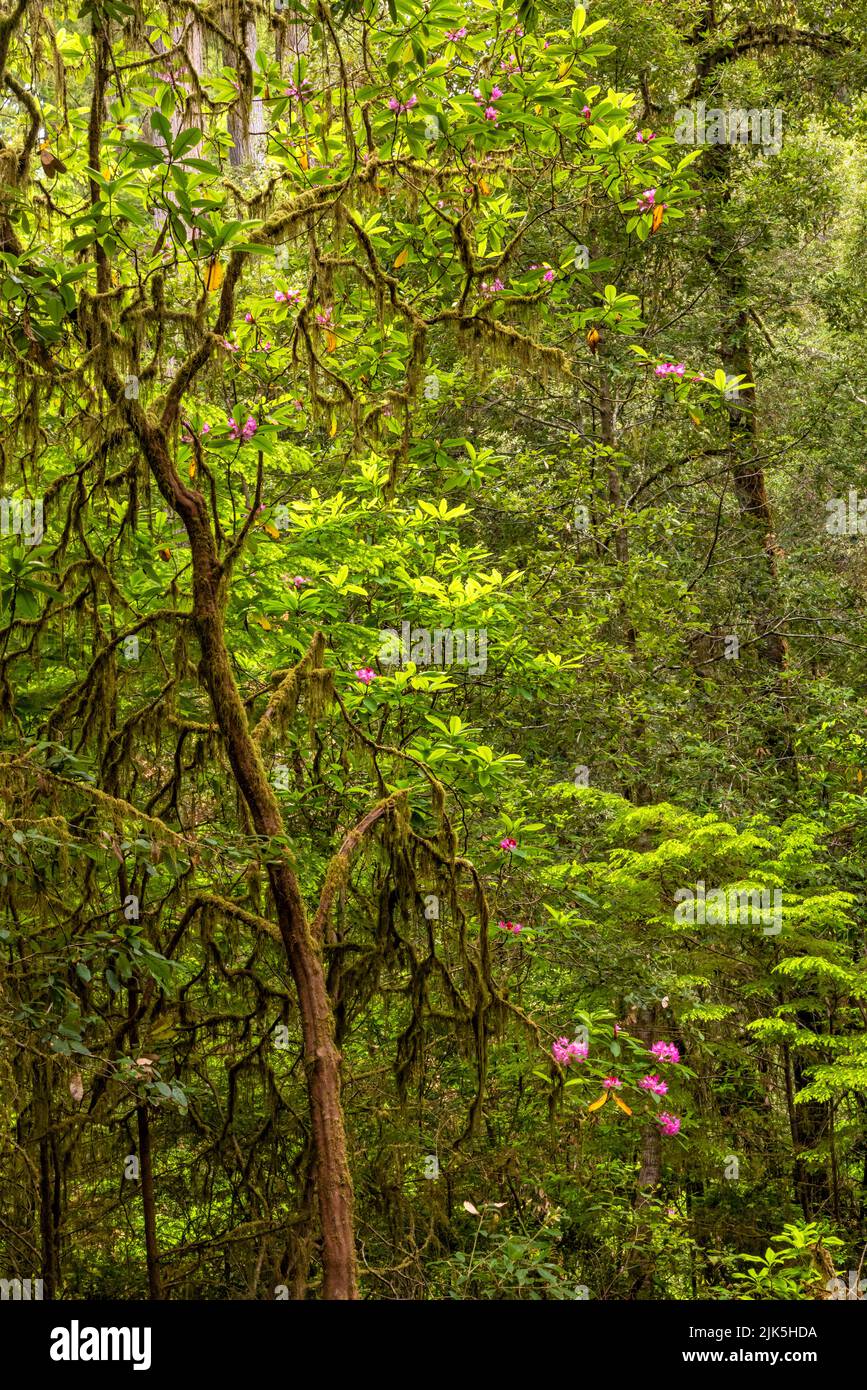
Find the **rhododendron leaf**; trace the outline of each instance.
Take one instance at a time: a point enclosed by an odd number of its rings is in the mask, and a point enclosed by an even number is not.
[[[606,1103],[608,1099],[608,1092],[604,1092],[598,1099],[588,1104],[588,1111],[594,1111],[598,1109]]]
[[[628,1105],[620,1099],[620,1097],[615,1094],[613,1098],[616,1104],[622,1111],[628,1115],[632,1115],[632,1111]]]

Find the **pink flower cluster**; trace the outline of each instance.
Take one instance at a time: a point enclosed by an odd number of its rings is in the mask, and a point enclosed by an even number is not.
[[[638,1084],[640,1088],[645,1090],[655,1095],[663,1095],[667,1093],[668,1089],[667,1083],[661,1080],[658,1075],[653,1074],[644,1077]]]
[[[297,575],[295,575],[292,581],[297,590],[305,585],[312,582],[310,578]]]
[[[283,291],[279,290],[274,292],[274,302],[296,304],[300,302],[300,292],[293,289]]]
[[[490,97],[486,100],[482,93],[480,88],[474,88],[473,95],[476,104],[484,107],[484,118],[488,121],[496,123],[500,114],[497,110],[495,104],[503,96],[503,92],[498,86],[494,85],[491,90]]]
[[[643,191],[637,201],[637,210],[641,213],[646,213],[652,211],[655,205],[656,188],[650,188]]]
[[[411,95],[406,102],[402,102],[395,96],[390,97],[387,104],[389,109],[396,114],[402,114],[416,106],[418,102],[417,95]]]
[[[242,428],[233,417],[229,417],[228,422],[230,436],[234,441],[246,442],[253,437],[258,428],[257,421],[250,415]]]
[[[617,1077],[612,1075],[603,1079],[602,1085],[606,1090],[621,1089],[623,1085],[622,1081]]]
[[[369,686],[373,680],[377,678],[377,673],[372,669],[364,666],[356,671],[357,678],[364,686]]]
[[[506,837],[499,842],[499,847],[505,851],[510,852],[516,848],[517,848],[517,842],[514,838]]]
[[[682,378],[685,373],[685,364],[681,363],[664,363],[659,365],[655,369],[655,375],[662,377],[673,375]]]
[[[499,278],[495,278],[492,282],[488,283],[483,281],[480,286],[480,290],[482,294],[488,296],[499,292],[505,290],[505,285]]]
[[[656,136],[652,132],[646,135],[640,130],[635,137],[636,142],[641,143],[648,143],[655,140]]]
[[[445,37],[447,41],[453,42],[457,42],[466,37],[468,32],[466,26],[463,26],[458,29],[447,31]]]
[[[284,89],[286,96],[298,101],[304,101],[310,99],[312,89],[310,84],[305,78],[298,84],[291,82],[288,87]]]
[[[663,1041],[658,1041],[653,1044],[649,1050],[650,1052],[659,1062],[676,1064],[680,1062],[680,1055],[677,1046]]]
[[[568,1066],[572,1060],[585,1061],[588,1055],[589,1049],[587,1044],[574,1041],[570,1042],[567,1037],[561,1036],[552,1045],[552,1055],[555,1061],[563,1066]]]
[[[681,1119],[667,1112],[661,1112],[657,1118],[663,1133],[668,1136],[674,1136],[678,1134],[681,1126]]]
[[[327,307],[324,311],[315,313],[316,322],[318,326],[326,328],[332,327],[332,311],[331,307]]]
[[[513,923],[510,921],[499,920],[498,925],[499,928],[511,933],[518,934],[523,930],[523,925],[519,923]]]

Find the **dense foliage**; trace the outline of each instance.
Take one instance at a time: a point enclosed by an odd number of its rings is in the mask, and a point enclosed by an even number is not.
[[[183,0],[8,0],[0,24],[0,458],[0,1277],[43,1279],[47,1297],[680,1299],[856,1296],[867,1234],[867,986],[862,702],[867,634],[864,357],[865,11],[858,5],[596,0],[589,7],[495,0]]]

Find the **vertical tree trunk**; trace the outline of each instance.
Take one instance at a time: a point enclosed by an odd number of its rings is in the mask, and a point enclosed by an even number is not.
[[[774,519],[760,462],[755,379],[751,348],[751,305],[747,262],[730,212],[734,175],[733,151],[728,144],[708,145],[696,168],[704,178],[707,196],[708,261],[716,273],[721,310],[719,354],[727,377],[741,377],[750,385],[737,386],[728,401],[728,442],[730,471],[746,539],[747,568],[742,571],[741,582],[758,640],[758,650],[769,671],[765,709],[765,741],[791,791],[797,788],[798,772],[792,735],[787,673],[788,646],[780,630],[785,607],[779,584]],[[730,47],[717,44],[701,58],[688,100],[712,99],[722,68],[731,58]],[[712,8],[707,20],[712,34],[716,26]]]
[[[50,1086],[47,1062],[39,1060],[34,1071],[35,1102],[34,1107],[35,1127],[38,1134],[39,1174],[39,1210],[41,1253],[41,1274],[44,1298],[55,1299],[59,1284],[59,1262],[57,1246],[57,1223],[55,1209],[51,1132]]]
[[[229,156],[232,165],[238,167],[249,164],[259,165],[263,162],[265,146],[264,107],[261,99],[256,97],[246,85],[247,78],[246,69],[242,70],[237,60],[237,54],[231,52],[226,59],[239,73],[241,92],[235,107],[228,115],[228,128],[233,140]],[[252,69],[258,44],[255,15],[246,10],[241,16],[240,33],[232,36],[244,51]]]
[[[641,1140],[641,1154],[638,1181],[639,1194],[637,1200],[637,1207],[645,1205],[649,1197],[659,1182],[661,1171],[661,1132],[654,1118],[644,1128]],[[637,1024],[633,1032],[645,1048],[649,1048],[653,1040],[653,1033],[656,1022],[656,1006],[650,1009],[644,1008],[640,1010]]]
[[[136,1107],[142,1204],[144,1219],[145,1243],[149,1293],[151,1300],[159,1300],[163,1297],[159,1264],[159,1255],[156,1225],[155,1192],[149,1122],[146,1103]]]
[[[640,1160],[635,1201],[635,1208],[637,1215],[635,1276],[630,1295],[634,1299],[650,1296],[654,1272],[655,1261],[651,1250],[650,1233],[641,1214],[654,1195],[660,1180],[661,1170],[661,1132],[655,1119],[650,1119],[643,1129],[640,1144]],[[645,1047],[649,1047],[652,1042],[657,1010],[655,1005],[651,1008],[638,1009],[638,1017],[632,1031]]]
[[[136,1109],[139,1167],[149,1294],[150,1300],[159,1300],[163,1297],[159,1259],[159,1251],[156,1222],[155,1190],[151,1138],[147,1102],[145,1099]],[[128,1017],[130,1021],[130,1044],[134,1054],[138,1048],[139,1041],[136,1017],[138,1005],[138,987],[133,983],[128,989]],[[127,897],[127,886],[125,868],[121,865],[120,878],[122,901]]]
[[[620,467],[616,456],[617,446],[615,419],[615,405],[609,373],[603,357],[604,348],[600,348],[597,400],[601,441],[611,453],[607,460],[607,501],[611,522],[616,526],[614,551],[618,565],[627,566],[629,562],[629,538],[623,515],[622,484]],[[640,773],[627,773],[623,794],[636,805],[646,805],[652,801],[652,790],[647,778]],[[625,604],[621,601],[620,612],[625,643],[633,665],[638,669],[639,661],[636,632]],[[635,747],[641,750],[646,741],[646,720],[639,713],[631,722],[630,736]]]

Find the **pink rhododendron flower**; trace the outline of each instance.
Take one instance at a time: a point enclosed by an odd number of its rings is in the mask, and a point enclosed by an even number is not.
[[[356,675],[359,681],[366,686],[369,686],[372,681],[376,678],[377,673],[370,668],[365,667],[357,670]]]
[[[651,211],[654,207],[655,203],[656,192],[655,188],[652,188],[644,190],[637,200],[637,208],[639,212],[644,213]]]
[[[297,575],[295,575],[292,581],[295,587],[300,588],[308,583],[312,582],[310,578]]]
[[[485,295],[489,295],[503,291],[505,287],[502,281],[498,277],[490,283],[484,282],[481,283],[480,288],[481,293]]]
[[[229,417],[228,424],[231,438],[236,441],[247,442],[256,432],[259,426],[253,416],[249,416],[243,427],[239,426],[233,417]]]
[[[278,290],[274,292],[274,298],[275,302],[292,303],[298,303],[300,299],[300,292],[295,289],[283,291]]]
[[[485,109],[484,116],[485,120],[494,122],[498,121],[499,114],[494,106],[489,106]]]
[[[523,925],[519,923],[513,923],[510,921],[505,921],[501,920],[497,923],[499,928],[511,933],[518,934],[523,930]]]
[[[676,1064],[680,1062],[680,1056],[679,1051],[676,1045],[667,1043],[663,1041],[658,1041],[652,1045],[649,1051],[659,1062]]]
[[[503,96],[503,91],[496,85],[492,87],[490,98],[491,102],[495,102]]]
[[[685,364],[681,363],[664,363],[659,365],[655,369],[655,375],[662,376],[675,375],[682,378],[685,373]]]
[[[202,425],[201,432],[203,434],[210,432],[210,426],[207,422]]]
[[[250,323],[254,322],[252,313],[248,311],[244,314],[244,319],[246,323]]]
[[[640,131],[636,135],[635,140],[639,143],[648,143],[656,138],[655,134],[651,133],[646,135]]]
[[[609,1076],[603,1080],[602,1085],[606,1090],[617,1089],[621,1089],[623,1084],[621,1080],[615,1076]]]
[[[417,95],[413,95],[405,102],[401,102],[397,97],[393,96],[388,100],[388,105],[389,109],[397,114],[401,114],[411,109],[417,104],[418,100]]]
[[[667,1093],[668,1089],[667,1083],[661,1080],[656,1074],[646,1076],[638,1083],[640,1088],[656,1095],[663,1095]]]
[[[621,1031],[619,1025],[615,1022],[613,1032],[614,1030],[614,1036],[617,1037]]]
[[[285,94],[292,99],[299,101],[308,100],[311,94],[311,88],[309,82],[304,78],[299,85],[291,81],[284,90]]]
[[[514,838],[506,837],[499,842],[499,847],[505,851],[510,852],[516,848],[517,848],[517,842]]]
[[[582,114],[585,120],[589,120],[592,115],[592,110],[590,106],[586,105],[582,109]]]
[[[555,279],[555,273],[553,269],[548,269],[543,276],[543,281],[550,283]]]
[[[675,1136],[679,1132],[681,1125],[681,1119],[667,1112],[661,1112],[657,1118],[660,1126],[664,1134],[668,1136]]]
[[[456,42],[466,37],[468,31],[466,27],[462,26],[461,28],[454,30],[447,31],[445,37],[447,41]]]
[[[315,317],[317,325],[321,327],[332,327],[332,309],[329,307],[321,312],[317,312]]]
[[[555,1060],[561,1065],[566,1066],[573,1060],[585,1061],[589,1051],[589,1045],[575,1041],[571,1041],[563,1035],[552,1044],[552,1054]]]

